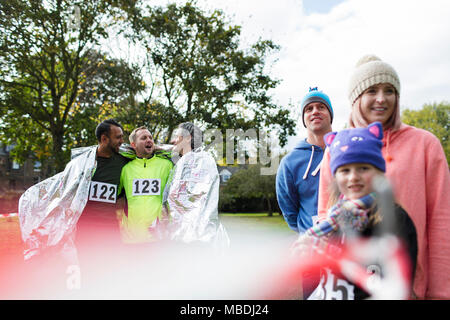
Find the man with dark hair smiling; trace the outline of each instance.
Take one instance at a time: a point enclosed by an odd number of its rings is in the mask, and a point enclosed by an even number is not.
[[[301,101],[301,110],[302,122],[306,130],[306,139],[299,142],[296,147],[283,158],[278,169],[276,180],[276,193],[279,206],[286,222],[291,229],[301,234],[311,227],[317,219],[318,196],[319,186],[319,172],[325,148],[325,144],[323,140],[324,135],[332,131],[333,111],[330,99],[326,94],[320,91],[316,87],[310,89]],[[310,291],[314,289],[319,278],[315,276],[308,275],[304,275],[303,284],[303,290],[305,297],[309,296]]]
[[[27,261],[33,258],[30,269],[34,272],[38,270],[44,275],[38,273],[38,277],[49,281],[54,280],[64,286],[67,268],[78,264],[82,270],[82,279],[83,287],[91,281],[89,278],[91,267],[97,267],[100,258],[104,260],[104,255],[111,248],[115,249],[121,244],[119,226],[116,216],[116,210],[120,207],[118,189],[122,167],[130,160],[118,153],[123,141],[123,133],[121,125],[112,119],[104,121],[97,126],[96,133],[98,144],[91,146],[72,149],[72,158],[63,171],[27,189],[19,200],[18,214],[21,220],[21,231],[24,242],[24,256]]]
[[[106,261],[110,264],[110,260],[105,260],[112,250],[116,251],[122,246],[119,219],[117,215],[119,210],[123,208],[123,194],[119,194],[118,190],[122,168],[131,160],[118,153],[124,141],[123,127],[113,119],[107,119],[98,125],[95,132],[98,142],[95,158],[96,164],[89,187],[86,205],[77,223],[75,237],[75,243],[77,250],[83,289],[89,289],[91,284],[95,282],[97,275],[92,272]]]
[[[77,223],[77,232],[76,236],[78,248],[85,246],[90,247],[94,242],[98,243],[99,241],[109,245],[120,242],[120,236],[119,225],[116,216],[116,210],[121,208],[121,203],[119,199],[118,189],[121,171],[124,165],[130,160],[119,153],[119,148],[124,143],[122,126],[111,118],[100,123],[97,127],[95,133],[98,141],[98,145],[96,153],[96,159],[97,165],[90,184],[88,201]]]
[[[317,219],[317,211],[319,176],[320,165],[323,157],[325,146],[323,139],[324,135],[331,131],[331,126],[333,118],[333,111],[329,97],[324,93],[315,88],[310,88],[309,93],[305,95],[301,103],[302,122],[306,130],[306,139],[299,142],[297,146],[287,155],[283,158],[278,169],[276,180],[276,190],[277,198],[280,208],[287,223],[291,229],[299,233],[303,233],[313,225],[313,220]]]

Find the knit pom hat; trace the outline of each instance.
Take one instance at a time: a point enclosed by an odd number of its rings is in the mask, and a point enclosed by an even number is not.
[[[374,122],[366,128],[360,128],[346,129],[339,132],[330,132],[324,136],[324,141],[329,149],[330,157],[330,166],[332,174],[334,175],[337,169],[341,166],[353,163],[368,163],[385,172],[385,161],[381,153],[382,146],[383,130],[381,122]]]
[[[301,102],[301,108],[302,120],[305,127],[306,129],[306,125],[304,119],[304,110],[307,105],[313,102],[320,102],[324,104],[325,104],[329,111],[331,116],[331,124],[333,120],[333,110],[330,99],[329,98],[326,94],[320,91],[318,91],[318,87],[314,87],[309,89],[309,93],[305,95]]]
[[[352,105],[359,96],[367,89],[375,84],[386,83],[393,85],[396,90],[398,95],[400,94],[400,80],[394,68],[374,55],[364,55],[357,63],[354,71],[350,79],[348,90],[348,97]]]

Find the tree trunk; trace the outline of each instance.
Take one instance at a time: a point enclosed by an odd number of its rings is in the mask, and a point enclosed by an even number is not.
[[[270,197],[266,197],[266,199],[268,207],[268,216],[271,217],[273,216],[273,211],[270,199]]]
[[[63,133],[58,130],[56,130],[52,132],[53,144],[53,149],[52,147],[54,158],[53,162],[54,162],[53,170],[49,169],[54,172],[50,174],[53,175],[64,170],[66,163],[65,164],[64,153],[62,152],[63,142]]]

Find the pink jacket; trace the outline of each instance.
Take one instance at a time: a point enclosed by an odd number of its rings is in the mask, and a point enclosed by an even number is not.
[[[450,299],[450,173],[445,154],[439,140],[430,132],[407,125],[402,124],[399,130],[393,132],[387,131],[383,140],[383,155],[386,161],[386,175],[393,187],[396,200],[406,211],[410,216],[416,227],[418,246],[417,264],[413,288],[415,295],[420,299],[429,298]],[[326,217],[329,193],[328,188],[333,178],[329,166],[329,154],[327,149],[323,159],[319,187],[318,214],[320,221]]]

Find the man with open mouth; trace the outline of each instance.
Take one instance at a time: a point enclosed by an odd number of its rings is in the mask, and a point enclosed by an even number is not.
[[[145,243],[154,242],[160,239],[159,235],[159,221],[161,220],[162,200],[163,191],[167,182],[170,172],[173,167],[170,157],[163,152],[155,152],[155,146],[153,138],[147,127],[143,126],[136,129],[131,133],[129,138],[131,146],[136,150],[136,158],[123,167],[121,176],[119,190],[124,189],[127,203],[121,224],[122,228],[122,238],[125,243]]]

